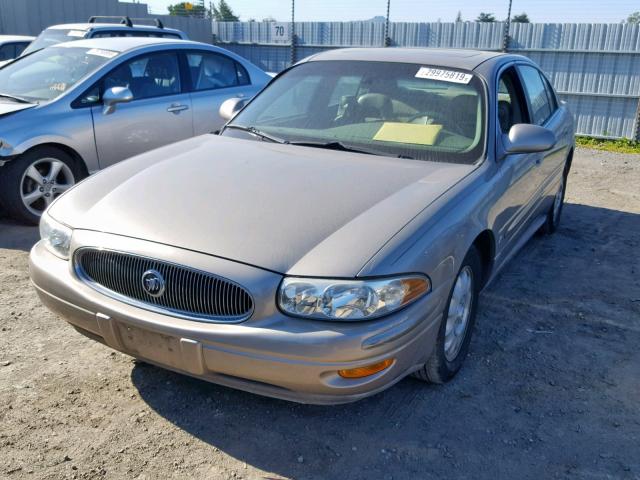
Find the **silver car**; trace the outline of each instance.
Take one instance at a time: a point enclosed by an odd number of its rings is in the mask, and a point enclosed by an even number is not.
[[[91,16],[86,23],[61,24],[50,26],[41,32],[22,54],[26,55],[47,47],[66,42],[95,38],[135,36],[133,37],[154,37],[176,39],[188,39],[187,35],[180,30],[164,27],[163,23],[158,19],[151,18],[139,19],[126,16],[119,17],[105,16]],[[155,25],[133,24],[133,21],[153,21]],[[114,24],[114,20],[120,22]]]
[[[410,374],[429,382],[444,383],[458,372],[469,348],[480,292],[536,231],[553,232],[558,228],[574,146],[572,118],[539,68],[525,57],[492,52],[387,48],[335,50],[316,55],[282,74],[240,111],[218,136],[201,136],[135,157],[85,181],[57,200],[41,219],[41,240],[30,252],[30,274],[42,301],[85,335],[138,358],[206,380],[270,396],[310,403],[345,403],[379,392]],[[232,115],[241,101],[231,99],[222,109]]]
[[[223,101],[234,96],[252,97],[272,78],[248,61],[226,50],[196,42],[155,38],[126,37],[83,40],[52,46],[16,60],[0,69],[0,202],[12,216],[26,222],[37,223],[40,215],[55,197],[89,174],[132,156],[173,142],[219,129],[224,122],[217,112]]]

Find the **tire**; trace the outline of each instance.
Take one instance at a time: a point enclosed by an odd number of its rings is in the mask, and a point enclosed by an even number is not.
[[[414,372],[413,376],[421,380],[438,384],[445,383],[455,376],[460,369],[467,355],[476,318],[478,298],[481,285],[482,271],[482,264],[480,254],[473,245],[467,253],[457,274],[446,304],[434,349],[429,359],[421,369]],[[451,303],[457,299],[461,300],[457,305],[469,305],[463,311],[467,312],[464,316],[466,320],[463,328],[461,323],[455,321],[456,317],[460,320],[460,316],[450,316],[450,308],[455,308]],[[466,303],[459,294],[467,290],[459,285],[465,278],[469,278],[470,284],[467,291],[471,298]],[[448,324],[454,328],[447,329]],[[454,332],[459,332],[458,336]]]
[[[6,164],[2,169],[0,177],[0,202],[10,216],[19,221],[28,224],[37,225],[42,213],[55,198],[79,181],[82,177],[82,171],[75,161],[66,152],[54,147],[39,147],[29,151]]]
[[[566,189],[567,177],[566,173],[563,173],[561,184],[554,198],[554,201],[547,215],[546,221],[541,228],[541,233],[550,235],[556,232],[560,224]]]

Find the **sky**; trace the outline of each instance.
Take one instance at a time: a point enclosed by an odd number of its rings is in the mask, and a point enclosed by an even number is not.
[[[640,10],[640,1],[634,0],[513,0],[512,14],[526,12],[532,22],[553,23],[618,23],[631,13]],[[392,21],[418,22],[453,21],[458,11],[462,13],[463,20],[474,20],[481,11],[493,13],[499,20],[507,17],[508,0],[459,1],[443,0],[391,0],[391,8],[390,17]],[[296,0],[296,21],[338,21],[363,20],[385,15],[387,0]],[[243,20],[255,19],[260,20],[269,16],[281,21],[289,21],[291,5],[289,0],[226,0],[235,13]],[[167,13],[167,6],[182,0],[140,0],[140,3],[147,3],[152,13]]]

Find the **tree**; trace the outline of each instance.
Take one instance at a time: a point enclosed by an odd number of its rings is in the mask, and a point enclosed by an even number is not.
[[[460,23],[463,22],[461,11],[458,11],[455,21],[456,23]]]
[[[627,17],[627,23],[636,24],[640,24],[640,11],[638,11],[631,14]]]
[[[496,20],[495,16],[491,13],[489,13],[481,12],[478,16],[476,20],[476,22],[495,22]]]
[[[224,22],[239,22],[239,17],[235,15],[231,8],[225,0],[220,0],[217,6],[212,2],[212,16],[215,21]]]
[[[516,15],[515,14],[512,18],[512,22],[517,23],[530,23],[530,20],[527,14],[523,12],[523,13]]]
[[[198,4],[194,4],[190,2],[181,2],[174,5],[170,5],[167,7],[170,15],[179,16],[191,16],[203,18],[207,16],[207,11],[202,5]]]

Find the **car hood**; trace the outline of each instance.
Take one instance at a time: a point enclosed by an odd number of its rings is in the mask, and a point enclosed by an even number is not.
[[[393,158],[209,135],[204,135],[143,154],[104,170],[69,191],[51,206],[50,213],[52,217],[74,228],[100,231],[163,243],[249,264],[283,274],[344,277],[353,277],[380,248],[418,213],[474,168],[470,166]]]
[[[30,108],[32,108],[37,105],[33,104],[19,103],[9,100],[5,102],[4,99],[0,98],[0,117],[8,114],[13,113]]]

